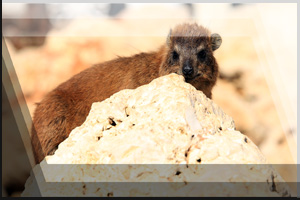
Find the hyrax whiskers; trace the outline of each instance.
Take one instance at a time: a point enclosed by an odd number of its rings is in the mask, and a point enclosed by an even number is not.
[[[218,65],[213,55],[213,51],[219,48],[222,42],[221,37],[217,34],[212,34],[205,28],[196,24],[182,24],[175,27],[168,35],[166,43],[160,47],[157,51],[146,53],[141,53],[128,57],[120,57],[116,59],[96,65],[81,72],[62,84],[46,95],[42,101],[38,103],[34,114],[31,138],[36,164],[41,162],[46,155],[50,155],[54,153],[60,143],[69,136],[70,132],[76,127],[81,125],[85,120],[90,110],[92,103],[101,101],[109,97],[113,94],[123,89],[133,89],[150,82],[155,78],[172,73],[183,75],[186,81],[191,84],[197,89],[202,91],[210,99],[212,95],[211,91],[216,82],[218,75]]]

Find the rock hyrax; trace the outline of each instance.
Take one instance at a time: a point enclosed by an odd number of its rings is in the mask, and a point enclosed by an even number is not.
[[[42,101],[38,103],[34,114],[31,139],[36,162],[38,163],[42,161],[46,155],[52,155],[60,143],[67,138],[72,129],[82,124],[85,120],[89,112],[93,102],[99,102],[109,97],[113,94],[123,89],[133,89],[150,82],[154,79],[167,74],[174,73],[184,76],[185,80],[199,90],[203,91],[206,96],[211,98],[211,91],[216,82],[218,74],[218,65],[212,53],[220,47],[222,41],[219,34],[210,34],[209,30],[194,23],[195,24],[182,24],[177,26],[169,33],[166,43],[160,47],[157,51],[137,54],[130,57],[120,57],[116,59],[93,66],[72,77],[67,81],[63,83],[46,95]]]

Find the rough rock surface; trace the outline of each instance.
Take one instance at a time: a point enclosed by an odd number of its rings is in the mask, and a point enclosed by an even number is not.
[[[289,196],[290,192],[280,175],[269,166],[265,158],[254,143],[246,136],[235,130],[233,119],[225,114],[214,102],[207,98],[201,91],[197,91],[192,85],[185,83],[183,77],[175,74],[171,74],[154,80],[149,84],[133,90],[123,90],[102,101],[93,104],[89,115],[83,125],[74,129],[66,140],[60,144],[58,149],[53,156],[48,156],[38,165],[33,169],[41,194],[45,196],[71,195],[77,196],[195,196]],[[32,174],[26,184],[22,196],[31,196],[34,192],[34,179]],[[143,182],[145,187],[138,187],[132,184],[125,187],[112,184],[108,182]],[[176,182],[181,184],[155,187],[151,182]],[[190,184],[195,182],[227,183],[223,185],[202,185],[200,190],[198,184]],[[62,164],[128,164],[126,165],[60,165]],[[226,187],[229,182],[239,184],[234,187]],[[69,182],[63,185],[48,182]],[[250,164],[248,165],[226,165],[228,164]],[[164,165],[146,165],[148,164],[166,164]],[[94,182],[105,182],[101,185]],[[209,164],[224,164],[222,165],[207,165]],[[255,183],[259,183],[259,188]]]

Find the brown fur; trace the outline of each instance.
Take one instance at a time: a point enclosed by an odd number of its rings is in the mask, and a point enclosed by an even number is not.
[[[217,41],[211,36],[208,30],[196,24],[184,24],[176,27],[168,36],[167,43],[154,52],[146,53],[142,53],[129,57],[121,57],[111,61],[96,65],[83,71],[60,85],[52,91],[38,104],[34,114],[32,133],[32,144],[36,162],[39,163],[47,155],[53,154],[61,142],[68,137],[72,129],[82,124],[85,120],[90,110],[92,103],[101,101],[109,97],[113,94],[123,89],[133,89],[150,82],[155,78],[172,73],[183,74],[182,69],[183,63],[187,63],[194,68],[193,74],[186,78],[186,82],[190,83],[197,89],[202,91],[211,99],[211,89],[215,84],[218,74],[218,66],[213,55],[213,51],[220,46],[220,39]],[[201,47],[206,50],[206,58],[201,60],[196,56]],[[178,59],[174,61],[173,53],[175,49],[178,54]]]

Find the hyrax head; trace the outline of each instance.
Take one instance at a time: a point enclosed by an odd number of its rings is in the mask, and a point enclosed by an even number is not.
[[[218,72],[218,66],[213,55],[213,51],[219,48],[222,42],[222,40],[219,34],[211,34],[205,27],[199,26],[195,23],[196,24],[184,24],[176,26],[172,31],[171,29],[167,39],[167,50],[163,64],[161,65],[160,72],[161,75],[172,73],[176,73],[184,76],[187,82],[193,80],[197,77],[205,81],[212,81],[216,79]]]

